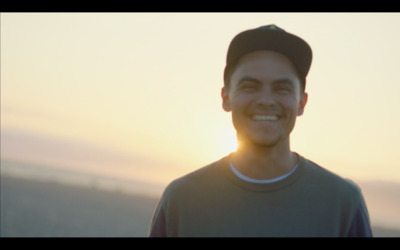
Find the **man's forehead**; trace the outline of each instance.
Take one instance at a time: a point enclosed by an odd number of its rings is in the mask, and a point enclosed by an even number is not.
[[[258,51],[251,52],[247,54],[246,54],[239,59],[238,64],[238,65],[242,63],[244,61],[248,62],[249,61],[265,60],[265,59],[273,61],[282,62],[289,64],[294,67],[294,65],[288,57],[278,52],[266,50],[260,50]]]
[[[248,74],[250,73],[258,75],[265,75],[267,74],[272,76],[287,75],[292,75],[297,76],[295,67],[293,63],[285,56],[279,53],[271,51],[257,51],[245,55],[240,59],[233,73],[233,76],[238,73],[244,73]]]

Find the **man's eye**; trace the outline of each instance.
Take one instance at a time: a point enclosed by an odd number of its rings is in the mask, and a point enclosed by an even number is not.
[[[278,91],[283,92],[288,92],[291,90],[287,88],[278,88]]]
[[[251,86],[248,86],[243,88],[245,90],[252,91],[250,90],[255,90],[256,88]]]
[[[242,90],[247,91],[254,91],[258,88],[254,85],[243,85],[242,88]]]
[[[275,89],[280,93],[284,94],[289,93],[291,93],[292,89],[288,87],[282,86],[283,87],[279,87]]]

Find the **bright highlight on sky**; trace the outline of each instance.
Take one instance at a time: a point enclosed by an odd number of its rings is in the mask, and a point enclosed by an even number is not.
[[[400,45],[400,13],[395,13],[1,13],[1,158],[118,177],[139,179],[163,184],[221,158],[236,149],[236,139],[229,113],[223,112],[220,94],[227,49],[232,38],[241,31],[269,24],[274,24],[301,37],[312,46],[314,58],[307,81],[308,102],[303,116],[299,117],[291,138],[292,150],[336,173],[355,180],[374,179],[400,182],[400,164],[398,152],[400,139],[400,75],[399,71]]]

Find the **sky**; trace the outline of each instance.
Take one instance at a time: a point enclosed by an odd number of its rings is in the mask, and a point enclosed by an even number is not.
[[[1,158],[24,162],[31,162],[58,168],[129,179],[135,179],[163,184],[217,160],[235,150],[236,138],[230,115],[222,109],[221,93],[227,48],[232,38],[241,31],[269,24],[275,24],[289,32],[298,35],[309,43],[313,51],[313,61],[307,81],[308,102],[303,116],[299,117],[291,136],[291,149],[335,173],[354,180],[378,180],[400,182],[400,166],[398,154],[400,135],[400,76],[399,72],[400,44],[400,13],[1,13]]]

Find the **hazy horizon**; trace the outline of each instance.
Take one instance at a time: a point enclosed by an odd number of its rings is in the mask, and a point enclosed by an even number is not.
[[[116,190],[104,190],[96,186],[80,187],[52,181],[42,181],[1,175],[1,197],[2,205],[1,214],[0,237],[143,237],[147,236],[150,221],[157,203],[158,199],[135,193],[129,194]],[[372,228],[374,237],[400,237],[400,229],[385,225],[379,224],[373,219]]]
[[[25,179],[82,187],[135,195],[142,195],[157,199],[159,199],[167,184],[157,184],[136,179],[102,175],[57,167],[53,166],[45,166],[38,164],[18,162],[6,159],[1,159],[1,175]],[[372,180],[352,180],[361,188],[366,202],[370,217],[371,225],[379,227],[400,230],[400,216],[398,212],[400,209],[400,182],[395,182]]]

